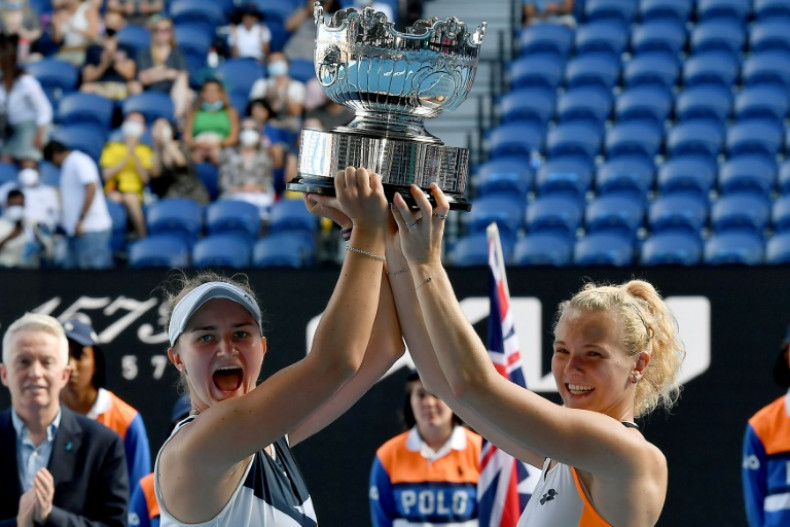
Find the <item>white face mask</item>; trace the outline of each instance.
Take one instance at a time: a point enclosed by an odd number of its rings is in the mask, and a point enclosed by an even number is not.
[[[7,220],[13,223],[17,223],[24,218],[24,207],[20,205],[13,205],[7,207],[5,211],[4,216]]]
[[[39,175],[38,171],[32,168],[25,168],[20,170],[18,174],[18,180],[20,184],[24,187],[33,187],[37,185],[39,181]]]
[[[144,126],[142,123],[135,121],[125,121],[122,125],[121,129],[124,136],[139,138],[143,134],[144,130]]]
[[[250,129],[243,129],[239,135],[239,139],[242,145],[247,146],[253,146],[259,143],[260,139],[260,135],[256,130]]]
[[[268,64],[268,71],[269,75],[274,77],[287,75],[288,71],[288,64],[284,61],[276,61]]]

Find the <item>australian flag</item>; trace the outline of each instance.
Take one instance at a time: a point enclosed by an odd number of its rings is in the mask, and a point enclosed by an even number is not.
[[[484,439],[481,454],[481,475],[478,483],[479,515],[479,527],[515,527],[534,487],[534,479],[530,475],[537,474],[536,470],[500,450]],[[491,224],[487,230],[488,237],[489,287],[490,309],[488,332],[488,344],[489,354],[499,373],[520,386],[526,386],[522,368],[522,361],[513,320],[499,234],[496,224]]]

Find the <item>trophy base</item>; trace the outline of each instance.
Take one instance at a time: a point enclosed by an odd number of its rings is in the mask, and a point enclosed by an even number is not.
[[[390,202],[396,192],[401,194],[410,206],[415,207],[408,187],[413,183],[420,187],[433,204],[433,198],[428,187],[434,182],[441,188],[449,201],[451,210],[471,211],[471,205],[464,195],[468,174],[468,150],[441,145],[346,133],[305,130],[301,132],[298,176],[286,185],[289,190],[327,195],[334,195],[334,175],[349,166],[366,168],[380,175],[387,198]]]

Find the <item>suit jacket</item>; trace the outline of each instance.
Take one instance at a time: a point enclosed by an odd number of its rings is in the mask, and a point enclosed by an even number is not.
[[[47,468],[52,474],[55,484],[52,513],[43,525],[61,527],[114,526],[122,527],[126,525],[129,490],[128,476],[123,443],[117,434],[103,425],[76,413],[61,405],[61,421],[54,438],[53,451]],[[0,527],[15,527],[22,487],[19,481],[16,448],[16,435],[9,410],[0,413]]]

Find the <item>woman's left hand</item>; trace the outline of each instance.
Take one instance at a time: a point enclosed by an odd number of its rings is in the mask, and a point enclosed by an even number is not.
[[[304,196],[305,204],[308,210],[315,215],[328,218],[337,224],[343,229],[347,229],[352,227],[352,221],[340,208],[339,204],[336,197],[309,193]]]
[[[419,210],[413,212],[400,194],[396,193],[393,201],[392,214],[398,226],[401,247],[404,255],[410,264],[441,263],[441,250],[444,227],[450,208],[447,199],[436,183],[431,183],[430,188],[437,206],[433,208],[422,190],[414,184],[410,185],[410,192]]]

